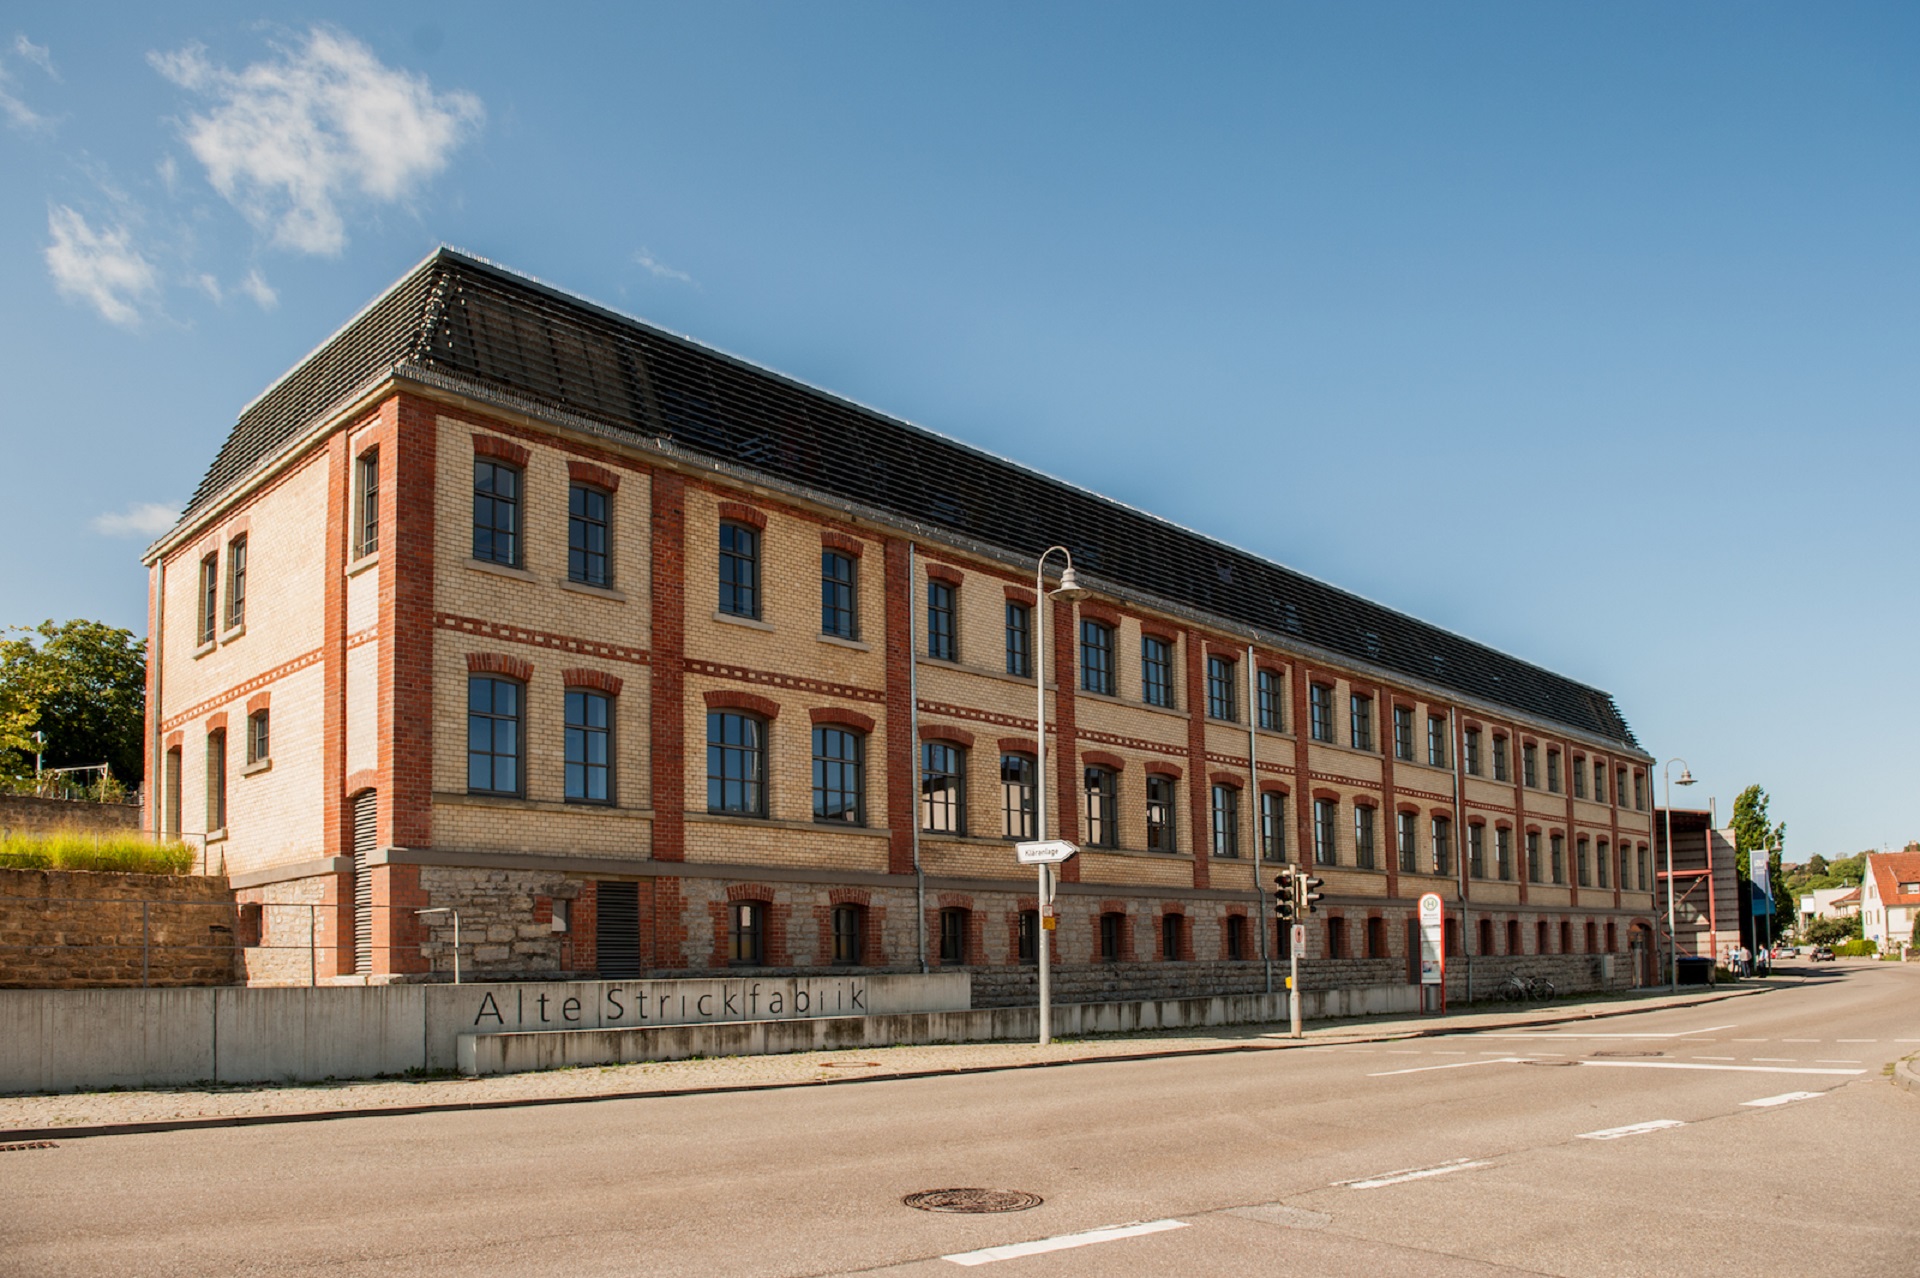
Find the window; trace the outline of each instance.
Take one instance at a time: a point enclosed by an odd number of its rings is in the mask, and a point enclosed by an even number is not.
[[[766,726],[759,718],[738,712],[717,710],[707,713],[708,812],[756,816],[765,816],[765,756]]]
[[[1089,845],[1099,847],[1117,847],[1119,843],[1116,812],[1117,778],[1112,770],[1100,767],[1087,767],[1084,774],[1085,796],[1086,836]]]
[[[1033,673],[1031,611],[1027,604],[1009,601],[1005,604],[1006,632],[1006,669],[1009,674],[1022,677],[1031,677]]]
[[[1313,810],[1314,859],[1317,865],[1333,865],[1338,863],[1337,850],[1337,801],[1328,799],[1315,799]]]
[[[1576,881],[1578,886],[1583,887],[1591,886],[1590,840],[1586,837],[1581,836],[1576,839],[1575,855],[1576,867]]]
[[[727,521],[720,524],[719,581],[719,611],[728,615],[757,619],[761,614],[760,567],[760,532],[752,526]]]
[[[1149,851],[1169,853],[1176,851],[1174,816],[1175,806],[1175,783],[1172,777],[1159,774],[1149,774],[1146,779],[1146,806],[1147,846]]]
[[[1375,869],[1375,858],[1376,810],[1372,807],[1356,803],[1354,807],[1355,852],[1355,863],[1360,869]]]
[[[1017,962],[1022,965],[1036,965],[1038,961],[1038,947],[1040,935],[1038,910],[1024,910],[1019,912],[1017,924],[1016,951]]]
[[[1553,834],[1550,838],[1550,870],[1552,883],[1564,885],[1566,881],[1565,850],[1565,837],[1560,834]]]
[[[1356,693],[1350,695],[1350,743],[1355,750],[1374,750],[1373,717],[1373,701],[1371,697]]]
[[[1309,687],[1310,733],[1312,740],[1329,743],[1333,742],[1332,709],[1334,688],[1330,685],[1315,683]]]
[[[1181,960],[1183,945],[1184,917],[1176,913],[1169,913],[1162,916],[1162,958],[1166,961],[1177,961]]]
[[[1571,923],[1567,920],[1562,920],[1559,925],[1559,938],[1560,950],[1563,954],[1572,952],[1573,944],[1573,937]]]
[[[939,916],[939,954],[941,964],[946,966],[965,965],[969,960],[969,932],[970,910],[955,907],[942,909]]]
[[[964,786],[964,753],[959,747],[940,741],[922,742],[921,816],[923,830],[959,835],[965,833]]]
[[[1593,800],[1604,804],[1607,800],[1605,766],[1603,761],[1596,759],[1593,763]]]
[[[1535,953],[1544,954],[1549,952],[1549,941],[1550,935],[1548,922],[1541,920],[1536,922],[1536,944]]]
[[[377,449],[372,449],[358,457],[356,469],[356,499],[355,548],[356,556],[365,556],[379,550],[379,458]]]
[[[1525,836],[1526,860],[1526,872],[1527,880],[1532,883],[1540,883],[1542,870],[1541,851],[1541,838],[1539,833],[1530,831]]]
[[[1612,921],[1606,924],[1606,944],[1607,952],[1612,953],[1618,952],[1618,944],[1616,926]]]
[[[1644,811],[1646,807],[1645,796],[1645,775],[1636,771],[1633,775],[1633,792],[1635,809]]]
[[[1467,773],[1477,776],[1482,775],[1481,742],[1481,731],[1475,727],[1467,727],[1464,732],[1464,766]]]
[[[927,598],[928,655],[936,660],[958,661],[956,624],[957,590],[951,583],[929,579]]]
[[[1523,784],[1528,788],[1539,788],[1539,753],[1537,745],[1530,743],[1522,743]]]
[[[1429,767],[1443,768],[1448,766],[1448,720],[1442,715],[1429,715],[1427,727],[1427,750]]]
[[[1496,734],[1492,740],[1492,749],[1493,775],[1495,780],[1505,782],[1511,780],[1510,765],[1507,747],[1507,738]]]
[[[1211,792],[1212,852],[1215,857],[1233,859],[1239,856],[1239,826],[1238,803],[1239,791],[1233,786],[1215,784]]]
[[[227,822],[227,781],[226,734],[224,730],[216,730],[209,733],[206,740],[206,792],[207,804],[206,827],[209,832],[225,829]]]
[[[1627,793],[1627,769],[1619,766],[1616,770],[1616,784],[1613,796],[1616,806],[1625,806]]]
[[[564,715],[564,795],[568,802],[610,803],[610,699],[602,693],[580,689],[568,689],[565,694]]]
[[[1209,656],[1207,662],[1207,681],[1208,715],[1212,718],[1229,721],[1237,720],[1234,674],[1236,663],[1229,658],[1218,656]]]
[[[1577,799],[1585,799],[1587,795],[1586,774],[1586,766],[1584,758],[1580,756],[1575,756],[1572,761],[1571,770],[1573,796]]]
[[[1146,704],[1163,707],[1173,707],[1173,692],[1171,646],[1166,640],[1150,635],[1142,635],[1142,697]]]
[[[181,800],[182,778],[182,750],[176,747],[167,751],[165,758],[164,785],[165,802],[163,821],[163,835],[177,838],[182,832],[182,805]]]
[[[734,966],[762,966],[765,962],[765,903],[744,901],[732,903],[729,908],[730,932],[729,962]]]
[[[1284,862],[1286,858],[1286,794],[1276,790],[1270,790],[1262,793],[1260,801],[1261,826],[1260,837],[1262,859],[1271,862]]]
[[[1410,707],[1396,706],[1392,709],[1394,753],[1396,758],[1403,761],[1413,761],[1415,757],[1414,730],[1414,713]]]
[[[1082,687],[1085,691],[1110,696],[1115,694],[1114,644],[1114,629],[1100,622],[1083,619],[1081,623],[1081,645]]]
[[[1124,915],[1117,912],[1106,912],[1101,915],[1099,921],[1099,959],[1104,962],[1116,962],[1122,959],[1124,951]]]
[[[1598,873],[1598,885],[1604,888],[1609,886],[1609,880],[1611,873],[1611,856],[1609,842],[1605,839],[1601,839],[1596,842],[1596,862]]]
[[[1285,731],[1285,703],[1283,678],[1279,673],[1271,670],[1260,670],[1256,679],[1258,726],[1263,729],[1278,732]]]
[[[1585,952],[1592,953],[1597,952],[1597,930],[1595,922],[1589,920],[1585,925]]]
[[[1035,833],[1035,763],[1033,759],[1020,754],[1005,754],[999,759],[1003,805],[1003,837],[1014,840],[1032,840]]]
[[[1485,825],[1473,822],[1468,828],[1468,856],[1470,878],[1482,879],[1486,877],[1485,854]]]
[[[1546,755],[1547,771],[1547,789],[1554,794],[1562,791],[1561,763],[1561,755],[1558,749],[1549,748]]]
[[[1385,919],[1378,917],[1370,917],[1365,920],[1364,936],[1365,940],[1365,957],[1372,959],[1389,958],[1386,937]]]
[[[1496,871],[1498,879],[1509,882],[1514,878],[1512,830],[1508,828],[1497,828],[1495,841],[1496,851]]]
[[[518,567],[521,560],[520,530],[521,474],[515,468],[488,458],[475,458],[473,556],[474,560]]]
[[[1419,873],[1417,838],[1417,812],[1403,811],[1398,814],[1397,823],[1399,866],[1402,873]]]
[[[269,711],[263,708],[249,715],[247,721],[246,760],[249,765],[267,761],[270,757]]]
[[[822,634],[847,639],[857,638],[856,587],[855,562],[853,557],[837,551],[822,550]]]
[[[1510,955],[1522,954],[1520,925],[1517,920],[1508,920],[1505,927],[1506,937],[1506,952]]]
[[[1641,844],[1637,850],[1638,877],[1637,881],[1640,891],[1646,891],[1652,882],[1649,870],[1649,850],[1646,844]]]
[[[197,640],[200,645],[212,644],[216,636],[218,620],[218,552],[204,556],[200,563],[198,598],[199,603],[198,612]]]
[[[813,819],[817,822],[861,826],[865,824],[864,799],[864,738],[859,732],[823,723],[814,727],[812,733],[812,763]]]
[[[243,534],[229,541],[227,553],[228,561],[226,627],[231,630],[244,625],[247,578],[248,538]]]
[[[1325,927],[1329,958],[1344,958],[1347,952],[1346,921],[1342,916],[1328,917]]]
[[[1478,926],[1479,934],[1479,951],[1480,955],[1491,956],[1494,952],[1494,941],[1493,922],[1489,919],[1481,919]]]
[[[575,483],[569,489],[569,551],[568,574],[571,581],[603,588],[611,586],[609,530],[609,498],[607,493],[595,487]]]
[[[1229,961],[1238,961],[1246,959],[1246,919],[1244,915],[1228,915],[1224,921],[1225,930],[1226,956]]]
[[[862,964],[864,954],[865,910],[860,905],[842,904],[833,907],[831,918],[832,938],[832,963],[838,966],[850,966]]]
[[[515,681],[489,676],[473,676],[469,678],[468,790],[475,793],[518,795],[521,791],[521,742],[522,686]]]
[[[1452,865],[1451,823],[1449,818],[1441,816],[1434,816],[1431,823],[1431,830],[1434,871],[1440,875],[1449,875],[1453,872]]]

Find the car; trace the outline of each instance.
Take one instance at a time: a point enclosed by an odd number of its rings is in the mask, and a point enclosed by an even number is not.
[[[1784,945],[1774,948],[1773,955],[1774,959],[1796,958],[1800,957],[1800,951],[1798,947],[1790,945]]]
[[[1820,945],[1813,948],[1810,954],[1810,961],[1816,962],[1827,961],[1836,961],[1835,956],[1831,948],[1824,945]]]

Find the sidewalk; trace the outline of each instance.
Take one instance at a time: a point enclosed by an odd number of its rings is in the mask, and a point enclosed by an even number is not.
[[[1032,1043],[973,1043],[660,1062],[476,1078],[380,1079],[280,1086],[268,1084],[0,1097],[0,1142],[287,1122],[809,1086],[1123,1060],[1390,1041],[1503,1028],[1542,1026],[1706,1004],[1763,992],[1768,985],[1752,981],[1738,986],[1530,1008],[1510,1007],[1430,1017],[1371,1018],[1311,1024],[1300,1041],[1288,1038],[1285,1025],[1246,1025],[1058,1041],[1043,1049]]]

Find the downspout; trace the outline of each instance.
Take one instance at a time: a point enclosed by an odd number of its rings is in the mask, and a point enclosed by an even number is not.
[[[1256,731],[1258,708],[1254,647],[1250,644],[1246,648],[1248,752],[1250,807],[1254,837],[1251,841],[1250,856],[1255,927],[1261,938],[1261,949],[1265,980],[1265,993],[1273,994],[1273,973],[1268,930],[1264,916],[1264,899],[1261,884],[1263,857],[1263,797],[1260,791],[1257,773],[1257,742]]]
[[[921,856],[921,836],[918,812],[920,794],[917,677],[918,642],[917,635],[916,544],[909,540],[907,581],[908,635],[910,769],[914,798],[907,818],[910,822],[912,857],[915,879],[917,956],[919,973],[928,974],[926,922],[926,888]]]
[[[1466,971],[1466,1003],[1473,1002],[1473,975],[1472,948],[1468,942],[1468,879],[1464,840],[1466,817],[1463,804],[1463,743],[1456,708],[1449,706],[1450,735],[1454,744],[1452,778],[1454,817],[1453,829],[1450,835],[1458,880],[1461,947]],[[1441,946],[1444,954],[1444,934]]]
[[[152,672],[153,704],[148,707],[151,747],[146,787],[152,800],[153,826],[156,843],[165,836],[164,826],[166,770],[164,763],[162,721],[162,690],[166,560],[163,553],[156,561],[154,617],[148,662]],[[203,840],[203,870],[205,845]]]

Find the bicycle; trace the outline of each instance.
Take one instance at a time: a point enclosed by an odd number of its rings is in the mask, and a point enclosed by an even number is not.
[[[1540,1002],[1549,1001],[1556,996],[1556,988],[1552,982],[1540,977],[1515,974],[1499,987],[1498,996],[1506,1001],[1515,1002],[1535,1001]]]

